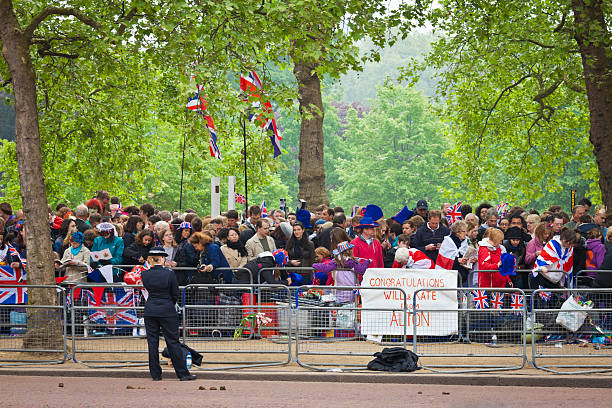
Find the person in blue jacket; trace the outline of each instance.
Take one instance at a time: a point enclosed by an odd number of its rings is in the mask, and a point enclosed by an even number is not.
[[[167,255],[163,247],[153,247],[149,252],[147,260],[151,266],[149,270],[145,270],[141,273],[143,287],[148,291],[148,297],[144,309],[144,320],[147,337],[149,361],[149,370],[153,380],[158,381],[162,379],[162,372],[159,360],[159,345],[160,329],[162,329],[168,351],[177,377],[182,381],[193,380],[197,378],[188,371],[179,340],[179,320],[175,305],[178,299],[179,291],[176,276],[173,272],[163,266],[164,260]]]
[[[221,271],[217,268],[229,268],[229,265],[219,246],[213,243],[214,239],[210,233],[205,231],[194,233],[189,239],[190,244],[200,253],[200,260],[197,271],[194,275],[191,283],[214,283],[219,282],[219,277],[223,276],[223,283],[227,284],[231,284],[233,280],[233,275],[232,271],[228,269]]]
[[[97,225],[96,227],[100,235],[94,239],[92,248],[91,248],[90,252],[97,252],[108,248],[111,252],[112,258],[92,263],[93,268],[103,265],[121,265],[123,261],[124,243],[122,238],[115,236],[115,230],[113,225],[108,222],[104,222]],[[113,277],[115,282],[120,282],[122,271],[114,267],[113,272]]]

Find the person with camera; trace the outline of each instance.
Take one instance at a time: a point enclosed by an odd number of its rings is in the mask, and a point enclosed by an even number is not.
[[[435,263],[443,240],[445,236],[450,235],[450,230],[444,226],[440,225],[440,221],[442,216],[441,211],[437,210],[431,210],[429,213],[429,217],[427,222],[421,228],[417,230],[414,241],[414,247],[423,252]]]
[[[217,271],[218,268],[229,268],[229,265],[219,246],[213,243],[213,237],[208,231],[194,233],[189,239],[189,242],[200,255],[199,263],[190,283],[219,283],[219,276],[223,276],[223,283],[227,284],[231,284],[233,279],[231,270]]]
[[[175,372],[180,381],[196,380],[196,376],[192,374],[187,370],[181,347],[179,343],[179,324],[178,315],[175,307],[179,294],[178,283],[175,274],[170,270],[162,266],[167,255],[163,247],[153,247],[148,254],[147,262],[151,265],[150,269],[142,271],[142,283],[149,295],[144,308],[144,320],[147,337],[149,361],[149,371],[154,382],[162,379],[162,373],[159,361],[159,345],[160,329],[162,329],[165,340]]]

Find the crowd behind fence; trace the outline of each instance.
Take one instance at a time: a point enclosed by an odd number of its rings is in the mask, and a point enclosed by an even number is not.
[[[293,361],[308,369],[340,371],[365,369],[373,354],[388,346],[411,349],[419,356],[422,367],[433,372],[478,372],[522,369],[527,362],[539,369],[556,373],[588,373],[612,371],[612,289],[583,287],[524,290],[512,288],[424,288],[411,293],[394,287],[368,288],[356,284],[352,286],[218,285],[210,284],[182,286],[178,310],[180,317],[182,342],[204,354],[203,370],[285,365]],[[56,292],[55,300],[46,304],[0,304],[0,366],[61,363],[70,358],[75,362],[90,367],[146,366],[147,362],[143,312],[147,294],[139,285],[84,283],[72,286],[1,285],[0,289],[7,293],[21,293],[23,301],[28,291],[44,290]],[[401,301],[398,306],[382,308],[363,305],[361,290],[385,291]],[[447,297],[450,307],[433,309],[419,304],[419,300],[430,296]],[[394,320],[398,329],[391,334],[382,327]],[[312,273],[304,269],[296,271],[307,276]]]

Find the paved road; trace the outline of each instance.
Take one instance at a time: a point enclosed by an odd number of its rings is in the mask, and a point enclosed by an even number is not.
[[[609,403],[610,390],[597,388],[584,389],[562,388],[422,385],[337,383],[312,382],[230,381],[197,380],[190,382],[167,380],[156,382],[141,378],[132,379],[19,376],[0,376],[0,388],[2,396],[1,407],[128,407],[132,408],[179,407],[233,407],[347,407],[372,406],[376,408],[399,407],[417,407],[490,408],[539,406],[572,407],[604,406]],[[214,386],[218,390],[209,390]],[[224,385],[226,390],[219,390]]]

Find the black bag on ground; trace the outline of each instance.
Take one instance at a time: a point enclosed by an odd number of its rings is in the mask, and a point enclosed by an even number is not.
[[[201,366],[203,358],[203,356],[195,350],[183,343],[180,343],[181,348],[183,356],[183,360],[185,360],[188,352],[191,353],[192,360],[192,364],[194,365]],[[162,352],[162,356],[166,358],[170,358],[167,347],[165,347]]]
[[[376,352],[374,355],[375,359],[369,362],[367,366],[368,370],[378,371],[401,372],[411,372],[420,369],[418,365],[418,356],[411,351],[400,347],[394,347],[392,348],[385,348],[380,352]]]

